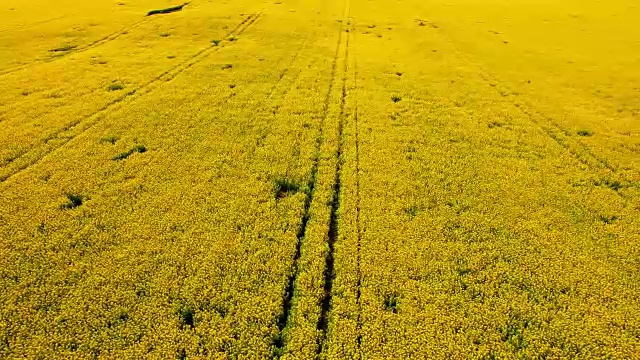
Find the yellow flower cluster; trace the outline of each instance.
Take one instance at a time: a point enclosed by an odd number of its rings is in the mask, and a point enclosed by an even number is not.
[[[296,0],[268,3],[246,0],[223,3],[193,1],[178,12],[145,18],[148,10],[162,7],[152,1],[83,3],[64,0],[46,11],[43,0],[27,0],[9,10],[0,9],[0,292],[0,358],[367,359],[639,358],[640,163],[637,118],[638,71],[632,62],[639,9],[626,1],[553,3],[498,0],[491,6],[479,0],[385,2],[360,0]]]

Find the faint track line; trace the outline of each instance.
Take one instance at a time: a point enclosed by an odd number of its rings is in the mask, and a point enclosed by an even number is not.
[[[592,163],[587,160],[584,155],[580,155],[577,150],[563,140],[561,134],[565,134],[568,132],[543,114],[527,105],[526,108],[518,103],[511,101],[512,104],[517,104],[521,112],[529,118],[531,122],[535,123],[539,127],[558,144],[573,155],[578,160],[591,168],[593,167]],[[618,170],[607,161],[600,158],[593,153],[587,146],[579,142],[578,143],[585,152],[587,156],[593,159],[601,168],[605,168],[614,173]],[[534,111],[540,117],[544,118],[550,124],[552,129],[546,127],[535,120]]]
[[[238,25],[226,34],[223,41],[217,46],[213,45],[203,49],[181,63],[164,72],[148,82],[112,101],[102,107],[95,112],[79,119],[71,123],[64,127],[59,131],[49,135],[43,142],[43,147],[39,147],[31,150],[14,159],[12,163],[18,162],[21,159],[31,154],[33,158],[29,159],[8,172],[0,175],[0,183],[4,182],[39,162],[48,155],[61,148],[76,137],[88,130],[99,123],[103,115],[124,101],[130,98],[135,98],[153,91],[161,83],[171,81],[180,74],[206,58],[210,53],[222,48],[229,43],[231,37],[240,35],[258,20],[261,14],[253,14],[248,16]],[[74,133],[72,131],[75,129],[80,129]],[[55,139],[59,142],[53,143]],[[51,141],[52,145],[48,146]],[[6,165],[3,169],[7,169]]]
[[[593,172],[597,174],[600,170],[604,170],[613,175],[618,175],[618,169],[607,160],[600,157],[595,154],[590,147],[578,140],[574,140],[579,148],[568,143],[567,139],[570,132],[558,124],[550,118],[530,105],[527,101],[519,99],[515,99],[511,96],[508,96],[508,102],[517,108],[531,123],[535,125],[557,144],[578,161],[586,166]],[[492,78],[479,69],[481,76],[488,85],[492,83]],[[622,198],[627,199],[627,195],[618,191],[613,192]],[[543,124],[536,118],[543,118],[549,125]],[[510,93],[512,92],[507,86],[500,85]],[[494,87],[497,92],[502,95],[501,90]]]
[[[597,174],[602,169],[617,177],[618,169],[607,160],[601,158],[594,153],[590,147],[578,140],[575,141],[580,148],[578,149],[570,144],[565,138],[565,134],[571,133],[565,129],[547,116],[540,112],[523,100],[519,102],[513,99],[507,100],[513,105],[535,125],[557,144],[561,147],[575,159],[586,166],[591,171]],[[616,190],[614,193],[618,196],[624,199],[629,199],[628,195]],[[536,117],[544,119],[548,123],[548,127],[539,122]]]
[[[299,55],[306,46],[308,39],[305,38],[287,66],[281,71],[277,81],[271,87],[263,101],[264,107],[266,108],[271,105],[271,102],[283,81],[286,84],[283,92],[277,96],[277,101],[275,106],[269,111],[273,117],[276,117],[280,112],[284,100],[298,82],[302,70],[297,71],[294,76],[287,78],[291,71],[291,69],[298,59]],[[258,145],[259,141],[257,141],[256,145],[252,148],[254,153],[260,145]],[[290,165],[288,165],[286,175],[288,175],[290,170]],[[299,139],[295,139],[295,144],[299,144]]]
[[[492,86],[501,96],[505,96],[504,93],[508,94],[507,98],[510,103],[514,106],[534,124],[540,128],[547,135],[579,161],[584,164],[593,169],[592,162],[597,163],[599,167],[607,169],[613,173],[617,172],[617,168],[613,166],[610,162],[601,158],[594,154],[592,150],[586,145],[579,141],[576,142],[584,151],[588,157],[594,161],[591,162],[582,155],[562,138],[562,134],[567,134],[571,133],[524,100],[519,101],[511,96],[513,91],[505,85],[494,76],[490,76],[483,70],[479,67],[479,72],[481,77],[490,87],[492,83],[500,83],[500,88]],[[543,118],[549,125],[548,127],[540,123],[536,118]]]
[[[280,112],[284,98],[291,92],[293,88],[298,82],[299,77],[302,72],[301,68],[295,75],[291,81],[291,84],[287,88],[285,92],[279,97],[280,102],[277,104],[272,112],[273,116],[277,116]],[[299,146],[301,139],[299,136],[294,141],[293,147]],[[286,176],[290,173],[291,168],[291,164],[287,164]],[[268,102],[271,98],[269,96],[266,101]],[[311,63],[315,63],[316,60],[312,60]],[[289,72],[289,69],[286,69],[287,73]]]
[[[300,54],[306,46],[308,39],[305,38],[288,65],[281,72],[278,79],[269,92],[265,100],[265,106],[269,106],[278,88],[290,72],[297,60]],[[302,71],[301,68],[290,80],[283,93],[277,97],[276,105],[270,111],[275,118],[279,113],[285,98],[296,84]],[[296,138],[296,145],[300,141]],[[287,168],[287,176],[289,172],[289,168]]]
[[[279,85],[289,72],[291,68],[296,61],[299,55],[305,47],[308,40],[305,39],[295,53],[288,65],[282,71],[278,79],[274,85],[273,85],[268,94],[266,101],[272,100],[273,95],[277,89]],[[296,78],[296,80],[298,75],[299,77],[299,72]],[[294,81],[295,83],[295,78]]]
[[[601,168],[614,175],[618,174],[618,169],[610,161],[595,154],[591,147],[576,139],[575,142],[579,148],[569,143],[564,136],[571,133],[555,121],[524,100],[515,98],[511,95],[513,91],[495,76],[490,75],[479,65],[471,60],[471,55],[459,49],[449,37],[440,31],[441,36],[452,46],[455,52],[469,63],[474,64],[481,78],[488,86],[493,88],[500,95],[507,98],[507,101],[517,108],[533,124],[545,133],[550,138],[579,162],[585,165],[593,172],[598,173]],[[617,195],[623,198],[627,198],[628,196],[618,191],[614,191]],[[544,119],[548,125],[542,124],[537,118]],[[493,85],[491,85],[496,83],[500,84],[501,89]]]
[[[64,18],[72,15],[64,15],[66,16],[61,16],[45,20],[40,21],[30,24],[26,24],[18,25],[12,28],[10,27],[2,29],[0,29],[0,33],[2,33],[12,31],[22,31],[26,29],[30,28],[47,23]]]
[[[65,58],[69,55],[81,53],[83,52],[110,42],[117,39],[122,36],[127,34],[131,31],[147,23],[152,21],[152,19],[143,19],[125,28],[119,30],[83,46],[80,46],[65,52],[57,56],[53,56],[49,58],[35,60],[29,63],[2,70],[0,70],[0,76],[10,74],[27,68],[34,65],[48,63]]]

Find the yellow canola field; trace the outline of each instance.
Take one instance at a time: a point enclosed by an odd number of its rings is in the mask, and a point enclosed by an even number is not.
[[[630,0],[598,1],[417,0],[401,1],[354,0],[192,1],[179,12],[145,17],[148,11],[181,5],[174,1],[133,0],[92,2],[27,0],[0,8],[0,358],[86,358],[401,359],[640,358],[640,77],[640,7]]]

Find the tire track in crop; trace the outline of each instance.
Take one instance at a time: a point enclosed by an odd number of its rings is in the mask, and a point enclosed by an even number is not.
[[[300,54],[307,46],[309,39],[305,38],[293,57],[289,65],[281,71],[279,78],[275,84],[274,84],[269,92],[269,94],[265,100],[268,106],[276,91],[278,87],[284,80],[290,72]],[[296,72],[294,76],[290,77],[291,78],[284,83],[288,83],[283,93],[277,97],[277,101],[271,112],[274,117],[279,114],[285,98],[293,89],[293,88],[297,83],[302,71],[302,66]],[[294,141],[293,148],[296,148],[301,143],[301,138],[297,137]],[[292,164],[288,164],[287,169],[285,174],[288,176],[290,172]],[[308,65],[310,67],[318,61],[316,59],[312,59]]]
[[[278,115],[286,97],[297,83],[302,71],[301,67],[293,76],[287,76],[291,73],[291,69],[297,61],[301,52],[305,49],[309,38],[305,38],[296,51],[288,65],[281,71],[278,79],[269,91],[267,96],[265,99],[265,106],[270,106],[273,102],[274,104],[271,109],[271,113],[274,118]],[[285,84],[282,93],[278,94],[275,101],[272,100],[278,91],[280,86],[283,82]],[[299,140],[296,138],[296,145]],[[287,169],[287,174],[288,176],[289,169]]]
[[[358,113],[358,64],[356,55],[354,53],[354,88],[353,92],[354,104],[355,142],[355,158],[356,172],[355,176],[356,182],[356,229],[357,233],[356,252],[356,269],[357,273],[356,294],[356,306],[358,309],[356,331],[356,342],[359,358],[362,359],[362,353],[361,349],[362,343],[362,316],[361,293],[362,278],[361,255],[362,229],[360,214],[361,208],[360,179],[360,131]],[[356,31],[353,32],[353,41],[355,44]],[[356,29],[355,19],[353,25],[354,30]]]
[[[548,117],[528,104],[524,103],[522,104],[514,100],[509,100],[513,105],[519,108],[521,112],[529,118],[531,122],[535,124],[540,128],[551,138],[562,147],[574,156],[578,160],[592,169],[594,162],[599,168],[604,168],[614,173],[617,172],[617,168],[611,164],[608,160],[601,158],[595,154],[593,152],[588,146],[583,143],[578,141],[578,144],[585,153],[585,155],[581,155],[578,150],[575,149],[563,139],[563,134],[569,136],[570,132],[563,128]],[[537,118],[535,117],[544,119],[551,126],[549,127],[545,126],[535,119]]]
[[[20,31],[40,25],[58,20],[66,17],[76,15],[74,14],[68,14],[70,15],[66,15],[48,19],[36,22],[29,24],[24,24],[18,25],[12,28],[13,27],[3,28],[5,29],[0,29],[0,33],[2,33],[12,31]]]
[[[325,126],[330,113],[331,96],[335,86],[340,55],[340,51],[343,44],[343,38],[344,26],[342,21],[341,23],[335,52],[332,62],[330,81],[326,95],[323,103],[322,116],[317,136],[315,142],[315,149],[312,163],[310,179],[307,184],[307,192],[303,208],[303,214],[300,226],[296,237],[297,241],[289,277],[287,283],[282,304],[282,312],[276,321],[279,331],[279,335],[274,346],[281,352],[286,346],[283,336],[284,331],[289,324],[292,311],[296,281],[299,273],[299,266],[302,244],[304,243],[307,233],[307,226],[311,216],[310,211],[317,183],[319,164],[321,157],[321,149],[324,142]],[[318,349],[321,349],[321,344],[318,344]]]
[[[277,89],[280,84],[283,80],[288,74],[295,63],[299,55],[305,47],[308,40],[309,39],[305,39],[295,52],[291,60],[287,66],[282,70],[277,81],[271,88],[266,99],[267,102],[271,100]],[[293,83],[296,81],[300,73],[299,71],[291,82]],[[285,91],[284,96],[290,89],[290,87],[287,87],[288,91]],[[282,98],[283,96],[279,97]]]
[[[105,36],[86,45],[76,47],[64,52],[59,55],[53,56],[49,58],[35,60],[29,63],[2,70],[0,70],[0,76],[10,74],[27,68],[34,65],[48,63],[65,58],[69,55],[81,53],[108,43],[121,37],[122,36],[127,34],[131,31],[154,20],[147,18],[142,20],[138,21],[131,25]]]
[[[534,124],[579,161],[591,168],[596,164],[597,167],[603,168],[615,173],[618,170],[610,162],[595,155],[591,149],[586,145],[578,141],[579,145],[586,154],[582,155],[563,139],[563,134],[568,136],[572,133],[561,126],[531,105],[525,100],[514,98],[512,90],[502,82],[494,76],[490,76],[482,69],[478,65],[480,75],[487,85],[494,88],[497,93],[504,97]],[[537,120],[537,118],[544,119],[550,126],[546,126]],[[495,84],[500,84],[500,86],[495,86]]]
[[[593,172],[597,174],[603,170],[617,177],[618,173],[618,168],[612,164],[608,159],[600,157],[594,153],[593,149],[579,140],[574,141],[579,148],[571,144],[566,140],[573,134],[522,98],[513,96],[514,92],[495,76],[490,75],[481,65],[476,62],[472,61],[473,57],[472,55],[458,48],[451,38],[444,34],[440,29],[439,33],[441,38],[452,46],[453,50],[463,59],[468,63],[474,65],[479,75],[488,87],[493,88],[501,97],[505,97],[507,101],[519,110],[532,123],[579,162],[583,164]],[[615,191],[617,195],[623,198],[628,198],[625,194]],[[544,119],[545,124],[540,119]]]
[[[102,90],[101,88],[92,88],[94,89],[90,89],[84,93],[82,93],[78,96],[91,96],[96,93]],[[5,120],[2,118],[7,112],[8,114],[8,110],[0,110],[1,111],[0,116],[0,123],[1,123]],[[43,116],[48,114],[52,112],[53,110],[51,112],[47,112],[43,113],[38,116]],[[146,19],[141,21],[141,22],[150,21],[152,21]],[[86,50],[80,50],[76,52],[81,52],[89,49],[84,49]],[[62,57],[58,57],[53,59],[54,60],[61,58]],[[29,150],[24,150],[23,153],[28,151]],[[110,39],[115,41],[115,38]],[[133,28],[129,28],[130,31]],[[120,30],[123,31],[128,31],[126,30]],[[104,39],[108,37],[110,36],[103,38]],[[2,75],[1,71],[0,75]],[[228,35],[224,35],[227,36],[228,38]],[[93,46],[96,47],[97,45]]]
[[[167,70],[148,82],[132,90],[108,103],[94,113],[84,116],[45,138],[39,147],[33,148],[12,160],[8,165],[0,169],[0,183],[4,182],[41,161],[48,155],[61,148],[76,137],[98,124],[105,114],[119,106],[126,100],[135,101],[135,99],[152,91],[164,82],[169,82],[188,69],[205,59],[209,54],[222,48],[231,43],[230,39],[239,36],[257,21],[261,15],[261,13],[249,15],[239,24],[227,33],[220,44],[207,47],[198,52],[184,61]]]
[[[266,114],[270,113],[273,118],[277,117],[288,95],[298,83],[302,70],[302,65],[296,65],[300,68],[292,75],[291,68],[296,67],[295,63],[299,60],[299,56],[304,50],[308,44],[309,38],[305,37],[300,44],[291,59],[285,67],[280,73],[276,82],[272,85],[262,103],[264,108],[269,109]],[[252,150],[254,154],[261,145],[262,140],[275,131],[269,127],[266,133],[262,134],[260,138],[256,139],[256,143]],[[285,175],[288,176],[290,172],[291,164],[288,164]],[[300,139],[296,137],[293,147],[298,146]],[[314,59],[309,66],[316,61]]]
[[[322,331],[323,337],[318,348],[318,355],[320,355],[327,342],[328,338],[329,317],[332,307],[333,281],[335,278],[335,244],[338,239],[339,231],[339,219],[338,212],[341,203],[342,189],[342,167],[343,161],[344,129],[346,118],[347,81],[350,38],[354,32],[348,10],[347,11],[347,28],[346,43],[344,53],[344,63],[342,71],[342,85],[340,101],[340,110],[338,120],[338,144],[335,157],[336,159],[331,208],[329,228],[328,246],[329,250],[326,256],[325,262],[324,285],[324,298],[321,303],[321,314],[318,323],[318,329]]]
[[[487,84],[492,87],[501,95],[508,94],[507,101],[514,106],[533,124],[541,130],[558,145],[561,147],[575,159],[586,166],[593,174],[603,175],[601,169],[614,177],[614,181],[621,183],[618,179],[619,175],[618,168],[611,164],[609,160],[596,155],[590,147],[579,140],[575,140],[575,146],[569,143],[572,133],[538,110],[527,101],[523,99],[511,96],[512,92],[507,86],[501,84],[502,90],[497,87],[492,85],[499,81],[497,78],[489,76],[480,69],[480,75]],[[629,196],[617,190],[613,190],[615,194],[624,199],[628,199]],[[543,121],[547,124],[546,126]]]

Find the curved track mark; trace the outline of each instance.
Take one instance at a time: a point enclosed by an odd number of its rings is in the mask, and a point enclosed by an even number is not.
[[[10,28],[0,29],[0,33],[2,33],[12,31],[22,31],[26,29],[57,20],[64,18],[71,15],[64,15],[66,16],[61,16],[45,20],[40,21],[30,24],[26,24],[18,25],[14,28]]]
[[[206,58],[211,53],[223,47],[230,42],[232,38],[241,34],[257,21],[261,14],[254,14],[248,16],[237,26],[225,35],[224,40],[218,46],[212,45],[200,51],[186,60],[161,74],[143,85],[110,102],[92,114],[83,117],[69,124],[56,133],[51,134],[45,139],[40,147],[33,149],[14,159],[12,163],[20,163],[7,172],[0,175],[0,183],[4,182],[41,161],[48,155],[61,148],[76,137],[99,123],[102,118],[108,111],[113,110],[115,106],[130,98],[134,99],[139,96],[149,93],[162,83],[171,81],[180,74]],[[24,161],[19,161],[25,157],[30,157]]]
[[[36,60],[29,63],[2,70],[0,70],[0,76],[10,74],[27,68],[34,65],[48,63],[64,58],[69,55],[81,53],[83,52],[110,42],[117,39],[122,36],[152,20],[150,19],[143,19],[125,28],[119,30],[83,46],[79,46],[64,52],[59,55],[48,58]]]
[[[570,132],[545,114],[541,112],[524,100],[517,101],[513,96],[509,95],[507,100],[529,119],[529,121],[541,130],[550,138],[566,151],[579,162],[585,165],[592,171],[597,172],[603,169],[614,175],[618,173],[618,169],[610,161],[595,154],[593,149],[579,140],[575,140],[579,148],[567,142],[566,134],[570,134]],[[494,76],[489,75],[481,66],[471,61],[471,55],[459,49],[452,40],[440,32],[442,38],[451,45],[455,52],[469,63],[474,64],[482,80],[502,96],[505,94],[512,94],[512,91]],[[616,191],[617,195],[624,198],[628,196],[624,194]],[[501,89],[491,84],[500,83]],[[543,124],[539,119],[543,119],[547,124]]]

